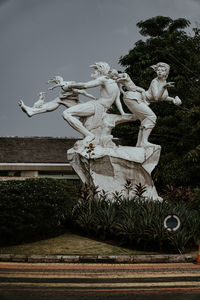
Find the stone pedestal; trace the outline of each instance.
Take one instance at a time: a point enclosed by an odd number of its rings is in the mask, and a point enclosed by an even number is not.
[[[125,180],[130,180],[133,185],[140,184],[145,185],[146,189],[144,196],[155,200],[157,199],[161,199],[158,195],[151,177],[151,173],[157,164],[159,160],[161,148],[158,144],[153,147],[142,148],[138,147],[116,146],[113,148],[105,148],[97,145],[92,153],[88,154],[86,149],[82,151],[74,148],[68,150],[67,155],[69,161],[75,171],[79,176],[84,184],[88,182],[88,166],[91,177],[95,186],[99,186],[99,190],[104,190],[111,193],[116,191],[121,192],[124,188]]]

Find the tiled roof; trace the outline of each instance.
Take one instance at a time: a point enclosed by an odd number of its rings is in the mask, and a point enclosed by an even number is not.
[[[72,148],[77,139],[69,138],[64,138],[42,137],[0,137],[0,163],[63,163],[67,162],[67,157],[66,153],[68,149]]]

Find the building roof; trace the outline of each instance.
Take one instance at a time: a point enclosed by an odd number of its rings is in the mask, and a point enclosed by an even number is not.
[[[0,163],[64,163],[68,162],[67,157],[67,150],[72,148],[77,139],[69,138],[64,138],[42,137],[0,137]]]

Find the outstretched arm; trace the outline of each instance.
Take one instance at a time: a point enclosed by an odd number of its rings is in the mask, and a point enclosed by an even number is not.
[[[78,89],[73,89],[75,88],[72,89],[75,93],[80,94],[81,94],[89,98],[96,100],[96,98],[92,95],[88,93],[84,90]]]
[[[68,87],[66,87],[67,89],[72,88],[77,88],[84,89],[96,87],[102,84],[103,82],[101,78],[97,78],[97,79],[89,81],[84,83],[82,82],[76,83],[72,83],[66,86]],[[62,88],[65,89],[65,87]]]
[[[51,87],[47,89],[49,90],[52,90],[58,87],[62,87],[62,85],[61,84],[57,84]]]

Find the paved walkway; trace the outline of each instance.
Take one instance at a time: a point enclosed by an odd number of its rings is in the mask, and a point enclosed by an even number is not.
[[[12,300],[25,299],[90,299],[128,299],[200,299],[200,265],[191,263],[163,264],[90,264],[73,263],[69,264],[63,263],[7,263],[0,263],[0,299]],[[148,298],[143,297],[148,296]]]

